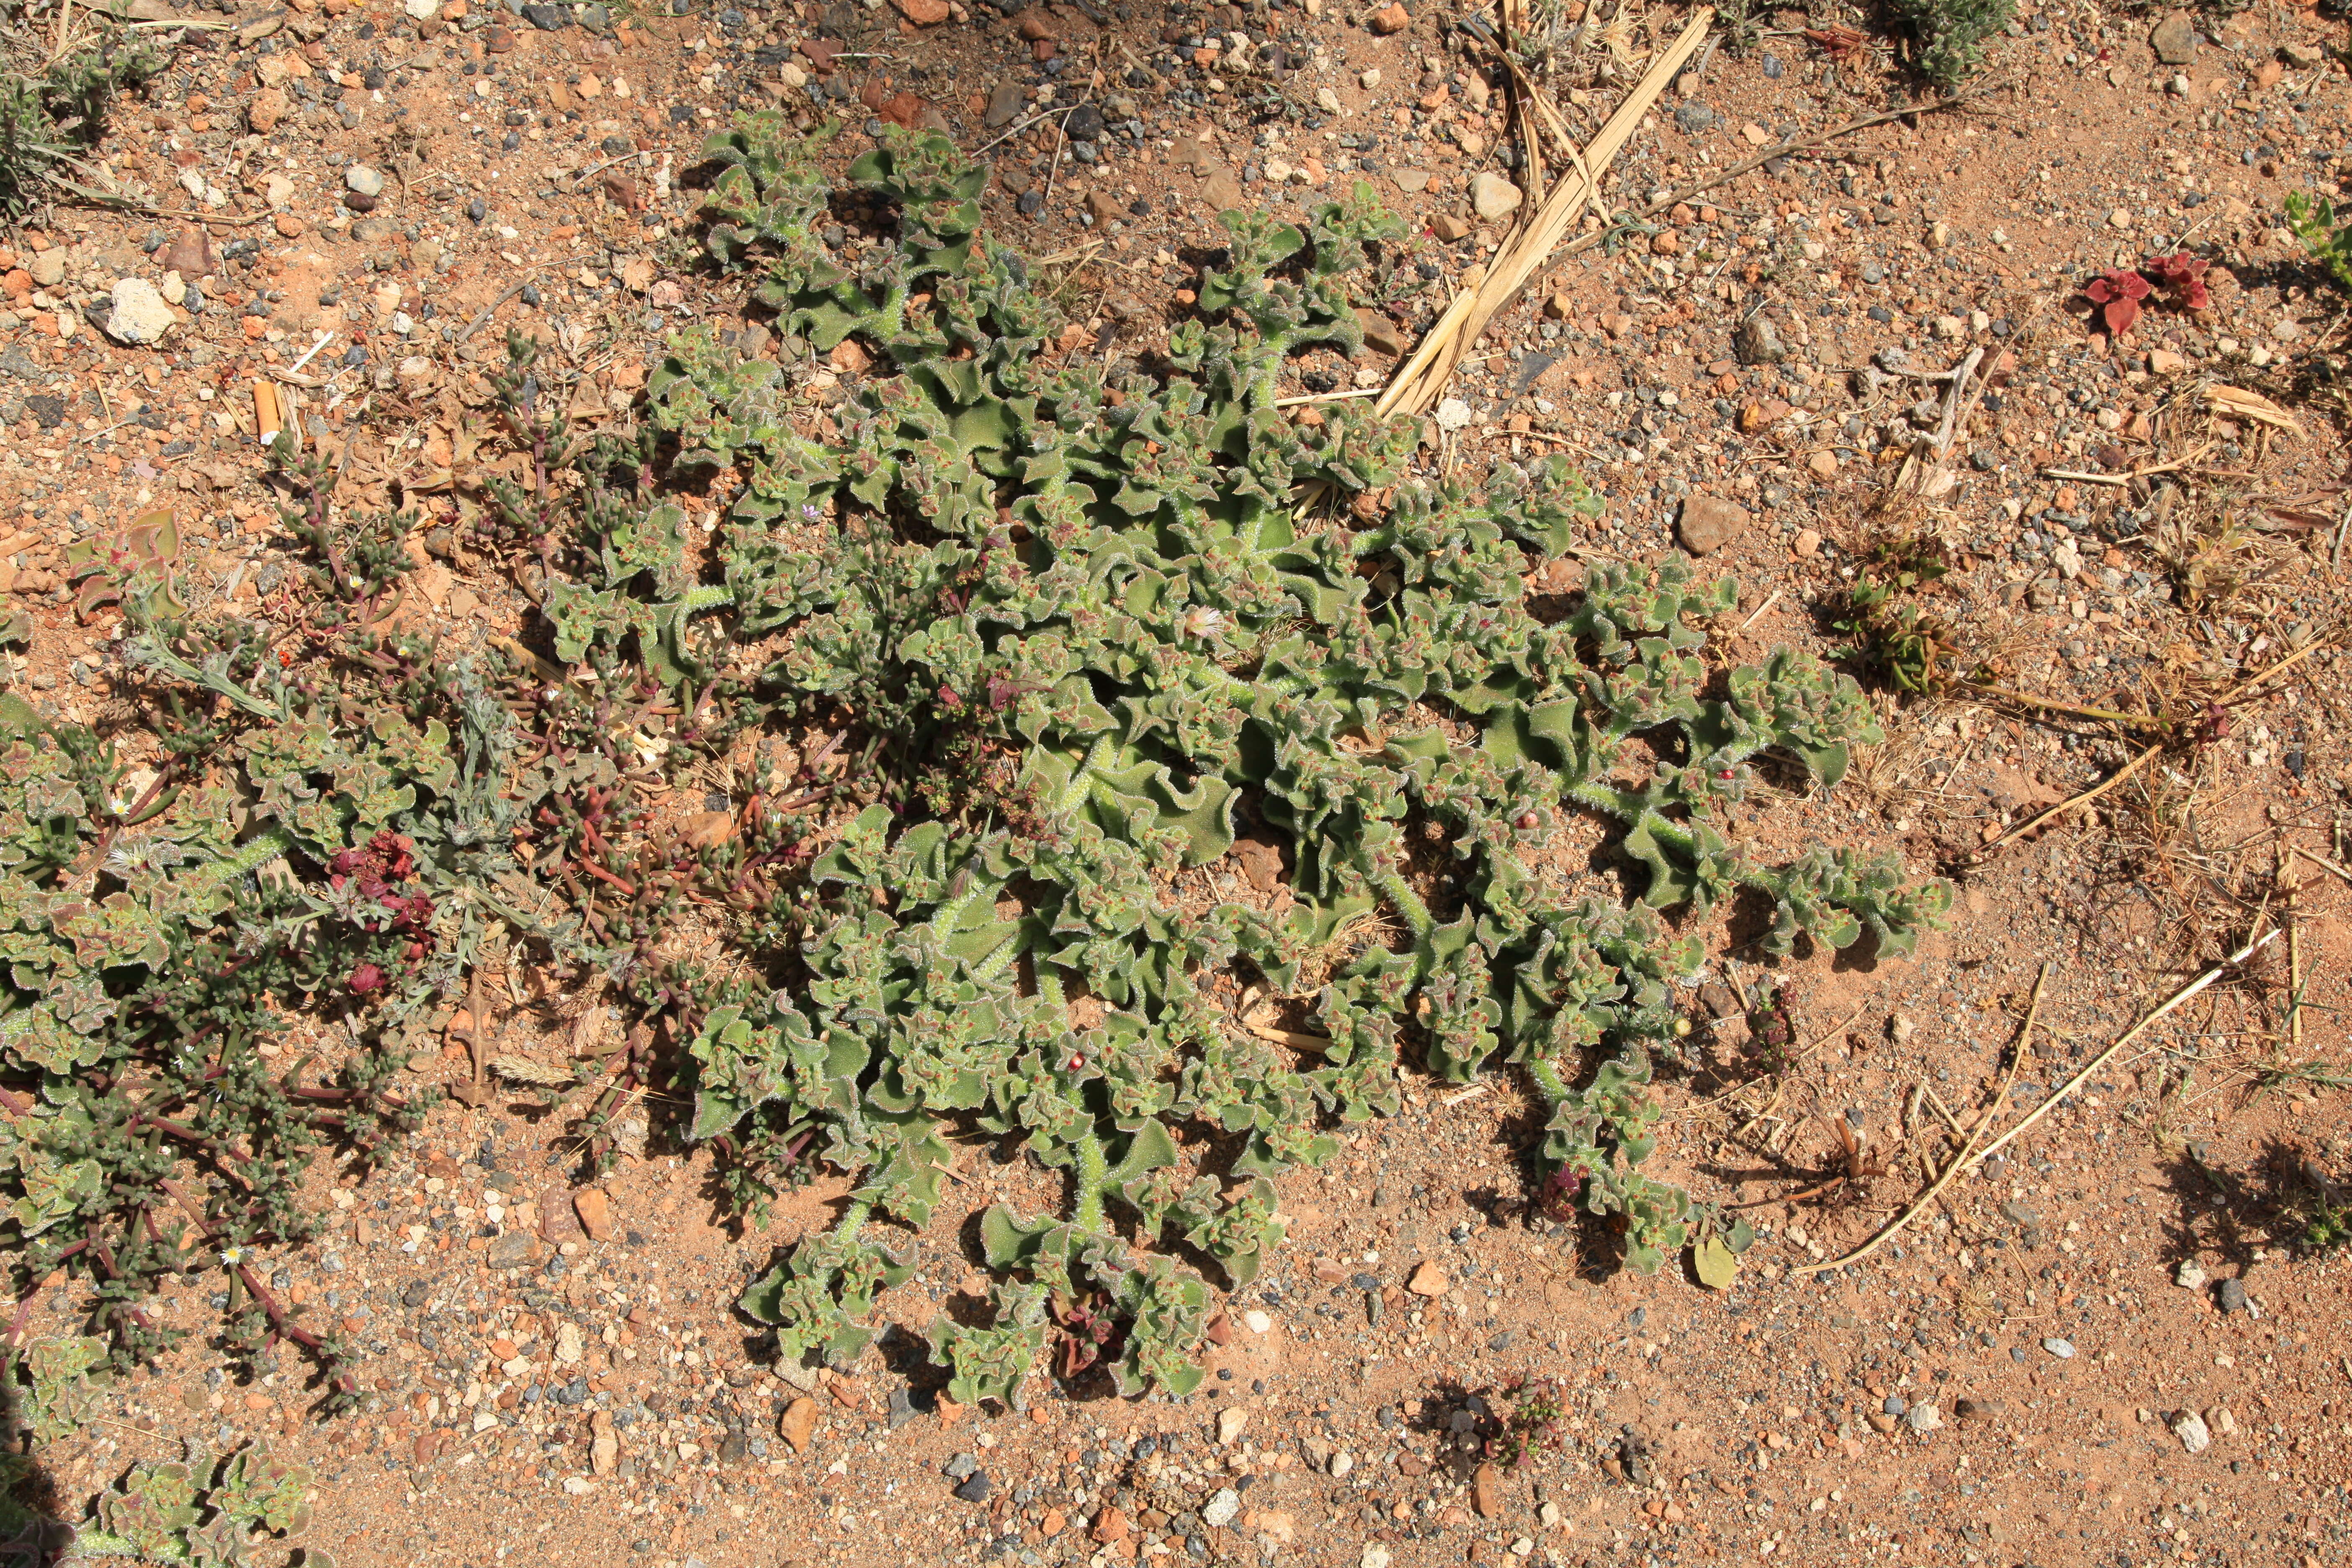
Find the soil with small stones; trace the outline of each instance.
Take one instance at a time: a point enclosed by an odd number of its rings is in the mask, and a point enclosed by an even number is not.
[[[200,1342],[107,1390],[89,1428],[38,1455],[68,1505],[185,1440],[263,1440],[317,1471],[320,1544],[352,1564],[1269,1562],[1361,1566],[1469,1562],[2343,1563],[2352,1411],[2345,1259],[2306,1249],[2307,1219],[2352,1177],[2341,1090],[2347,991],[2346,658],[2331,646],[2267,680],[2095,807],[1987,847],[2137,754],[2115,726],[2014,701],[1880,699],[1889,737],[1835,793],[1756,802],[1741,830],[1779,856],[1815,842],[1894,847],[1958,882],[1955,922],[1906,962],[1759,955],[1733,911],[1684,1059],[1663,1071],[1659,1173],[1744,1209],[1759,1236],[1728,1290],[1613,1270],[1606,1236],[1529,1214],[1538,1119],[1507,1074],[1465,1090],[1407,1072],[1403,1114],[1354,1131],[1331,1166],[1283,1179],[1289,1239],[1219,1324],[1206,1388],[1181,1403],[1042,1387],[1026,1412],[943,1408],[917,1335],[982,1289],[950,1206],[850,1375],[781,1366],[733,1303],[747,1278],[835,1211],[841,1184],[806,1188],[751,1226],[718,1207],[708,1161],[642,1126],[616,1172],[583,1191],[560,1127],[525,1100],[446,1105],[405,1152],[364,1180],[318,1172],[328,1238],[268,1263],[278,1287],[362,1346],[362,1411],[323,1422],[292,1358],[251,1384],[223,1379]],[[0,604],[30,626],[6,681],[48,710],[110,728],[131,721],[110,616],[74,618],[62,551],[152,506],[181,520],[194,600],[270,618],[288,568],[256,438],[256,384],[278,387],[360,501],[405,500],[446,521],[509,329],[541,338],[576,418],[627,421],[665,332],[698,322],[793,353],[698,258],[692,177],[702,139],[743,107],[844,121],[836,168],[889,116],[988,151],[987,219],[1063,268],[1108,352],[1149,348],[1185,310],[1221,205],[1296,211],[1359,178],[1416,223],[1432,272],[1450,287],[1487,254],[1517,136],[1490,64],[1443,8],[1055,5],[1013,16],[940,0],[652,15],[601,5],[477,10],[303,1],[173,35],[172,68],[119,111],[92,175],[205,221],[57,208],[11,240],[0,310]],[[2210,700],[2344,625],[2343,305],[2279,226],[2284,193],[2352,176],[2340,26],[2284,6],[2179,20],[2029,3],[1976,99],[1770,161],[1559,265],[1486,331],[1424,457],[1436,468],[1566,450],[1607,493],[1581,556],[1652,560],[1689,542],[1743,584],[1724,651],[1817,647],[1874,542],[1906,531],[1944,539],[1955,568],[1920,597],[2006,688],[2092,709]],[[1779,11],[1750,49],[1716,48],[1674,86],[1603,182],[1620,216],[1754,153],[1902,101],[1898,63]],[[2121,1054],[1866,1261],[1824,1271],[1920,1192],[1985,1106],[2040,966],[2053,973],[2005,1119],[2044,1101],[2151,1005],[2284,912],[2297,930]],[[1681,16],[1560,40],[1547,82],[1580,137],[1598,126]],[[2117,342],[2093,333],[2084,281],[2184,246],[2213,259],[2206,310],[2155,308]],[[528,630],[522,601],[464,558],[430,554],[404,615],[458,645]],[[1948,488],[1885,509],[1916,432],[1942,419],[1945,371],[1978,349],[1984,395],[1956,429]],[[1800,1039],[1786,1061],[1761,1060],[1725,985],[1781,981]],[[1055,1202],[1053,1177],[970,1151],[961,1194]],[[152,283],[172,319],[152,347],[109,337],[118,281]],[[1556,1379],[1558,1440],[1515,1461],[1503,1426]],[[89,1303],[54,1284],[33,1300],[31,1332],[73,1331]],[[202,1331],[221,1281],[197,1277],[166,1298],[165,1321]],[[429,1082],[466,1077],[463,1046],[412,1065]],[[2215,404],[2217,384],[2272,398],[2280,420]],[[504,975],[517,1019],[563,1012]],[[1392,361],[1375,353],[1338,373],[1376,385]],[[821,400],[829,375],[793,363],[797,395]]]

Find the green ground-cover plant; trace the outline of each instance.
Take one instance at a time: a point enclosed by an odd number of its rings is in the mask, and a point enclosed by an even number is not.
[[[1407,1058],[1450,1079],[1515,1068],[1549,1106],[1545,1206],[1597,1215],[1644,1271],[1716,1229],[1681,1190],[1648,1175],[1651,1053],[1677,1038],[1676,993],[1704,955],[1660,910],[1698,915],[1744,890],[1771,909],[1762,943],[1910,948],[1946,895],[1852,847],[1759,862],[1722,825],[1768,750],[1828,785],[1876,731],[1858,689],[1801,654],[1711,670],[1702,625],[1734,599],[1683,565],[1595,568],[1564,613],[1537,614],[1522,579],[1579,537],[1597,501],[1564,463],[1500,468],[1474,485],[1416,476],[1414,427],[1343,401],[1300,423],[1276,403],[1294,356],[1360,347],[1355,305],[1411,278],[1401,226],[1358,191],[1293,225],[1244,214],[1163,350],[1104,356],[978,222],[981,174],[940,139],[892,133],[834,190],[781,118],[755,114],[714,142],[712,255],[754,274],[782,328],[821,353],[855,338],[869,364],[817,407],[793,370],[685,334],[650,384],[654,429],[582,439],[532,345],[514,339],[497,401],[524,477],[495,482],[464,539],[537,606],[530,639],[457,652],[400,630],[413,517],[339,508],[331,470],[279,450],[287,531],[311,563],[259,622],[184,604],[171,520],[146,516],[79,562],[84,614],[123,616],[121,681],[145,717],[140,760],[57,714],[8,708],[0,798],[0,1178],[19,1292],[62,1266],[97,1304],[80,1354],[136,1361],[169,1341],[142,1302],[173,1271],[223,1271],[236,1352],[289,1341],[316,1357],[331,1400],[350,1396],[346,1348],[266,1289],[257,1253],[309,1234],[295,1181],[321,1152],[359,1160],[427,1113],[434,1091],[396,1074],[464,1006],[480,1040],[484,954],[514,948],[608,986],[621,1026],[572,1058],[581,1150],[609,1157],[614,1116],[647,1089],[691,1107],[675,1133],[717,1145],[726,1189],[747,1209],[827,1168],[855,1178],[845,1212],[745,1294],[786,1355],[855,1356],[877,1293],[903,1277],[961,1140],[991,1138],[1067,1175],[1059,1213],[986,1212],[978,1235],[1000,1282],[991,1320],[937,1326],[956,1398],[1017,1398],[1033,1371],[1189,1391],[1213,1291],[1253,1279],[1284,1233],[1274,1177],[1328,1154],[1335,1129],[1395,1110]],[[1617,822],[1632,887],[1547,864],[1549,832],[1575,813]],[[1241,835],[1279,848],[1289,876],[1271,904],[1234,896],[1220,865]],[[661,465],[729,484],[725,521],[699,528],[656,484]],[[26,1352],[16,1380],[71,1398],[71,1378]],[[818,235],[851,211],[868,239],[835,252]],[[715,767],[730,782],[724,813],[699,799]]]
[[[1702,955],[1653,911],[1706,909],[1746,887],[1770,900],[1774,952],[1803,936],[1905,952],[1945,900],[1888,860],[1821,848],[1779,868],[1746,857],[1716,826],[1770,748],[1832,784],[1875,727],[1853,684],[1790,652],[1710,684],[1698,623],[1734,600],[1683,566],[1595,569],[1573,614],[1549,624],[1529,612],[1523,574],[1574,541],[1596,502],[1563,462],[1500,468],[1478,485],[1416,481],[1412,426],[1339,402],[1303,426],[1276,406],[1286,362],[1307,345],[1359,346],[1349,279],[1393,259],[1402,230],[1360,190],[1291,224],[1228,213],[1229,247],[1160,355],[1118,363],[1053,351],[1064,324],[1013,253],[978,229],[980,174],[937,138],[893,137],[849,173],[896,224],[877,243],[836,255],[816,235],[833,195],[778,117],[756,115],[714,142],[713,255],[759,268],[756,295],[819,353],[856,336],[875,365],[832,413],[837,442],[792,422],[782,371],[688,336],[651,384],[656,417],[698,462],[747,466],[721,552],[738,633],[785,638],[751,688],[846,722],[918,763],[974,735],[1014,760],[1006,779],[947,813],[906,792],[856,816],[808,873],[798,983],[729,999],[695,1033],[697,1135],[759,1125],[769,1139],[861,1177],[840,1226],[802,1246],[744,1298],[789,1352],[855,1353],[873,1296],[910,1267],[883,1222],[929,1219],[958,1128],[1013,1138],[1071,1184],[1063,1213],[987,1212],[980,1234],[1001,1285],[992,1325],[940,1324],[956,1397],[1012,1396],[1056,1340],[1127,1387],[1192,1387],[1206,1287],[1177,1260],[1187,1251],[1246,1284],[1283,1232],[1270,1177],[1329,1152],[1328,1127],[1393,1110],[1401,1051],[1456,1079],[1505,1061],[1522,1068],[1550,1105],[1549,1198],[1618,1219],[1631,1264],[1654,1269],[1688,1237],[1690,1200],[1637,1169],[1651,1148],[1650,1049],[1675,1038],[1674,992]],[[1549,828],[1578,811],[1619,820],[1645,898],[1633,908],[1529,868]],[[1198,875],[1246,831],[1280,841],[1294,869],[1279,912],[1219,898]],[[1304,1058],[1243,1026],[1247,990],[1289,999],[1324,1044]],[[1320,482],[1340,498],[1335,516],[1297,515],[1302,488]]]
[[[152,1564],[187,1564],[191,1568],[259,1568],[264,1563],[292,1568],[333,1568],[333,1559],[320,1548],[297,1546],[312,1512],[305,1498],[314,1478],[308,1468],[272,1458],[255,1446],[218,1455],[193,1446],[184,1461],[141,1461],[97,1500],[94,1522],[76,1534],[68,1563],[124,1559]]]

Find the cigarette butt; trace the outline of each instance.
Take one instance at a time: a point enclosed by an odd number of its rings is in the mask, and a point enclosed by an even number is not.
[[[275,440],[281,428],[279,407],[275,389],[266,379],[254,383],[253,393],[257,419],[257,440],[266,447]]]

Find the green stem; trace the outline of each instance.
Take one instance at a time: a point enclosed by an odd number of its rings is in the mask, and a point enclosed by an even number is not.
[[[834,1230],[844,1244],[854,1241],[873,1211],[870,1200],[857,1199],[852,1201],[842,1215]]]
[[[1072,1225],[1086,1234],[1097,1233],[1105,1226],[1104,1193],[1108,1173],[1107,1153],[1098,1137],[1089,1129],[1077,1144],[1076,1201]]]
[[[1392,866],[1375,863],[1365,867],[1369,878],[1397,910],[1417,938],[1425,938],[1433,927],[1433,918],[1425,903]]]
[[[1026,949],[1026,944],[1017,933],[1003,942],[971,970],[974,979],[983,983],[998,978]]]
[[[1066,812],[1074,811],[1084,803],[1092,786],[1094,770],[1108,761],[1115,747],[1115,738],[1107,732],[1098,739],[1073,773],[1070,782],[1056,803],[1057,809]]]
[[[885,342],[897,335],[903,330],[907,302],[909,297],[908,287],[903,284],[894,286],[887,291],[881,309],[882,321],[873,333],[877,342]]]
[[[1571,1090],[1556,1065],[1549,1058],[1536,1058],[1528,1062],[1528,1074],[1549,1104],[1555,1107],[1570,1098]]]

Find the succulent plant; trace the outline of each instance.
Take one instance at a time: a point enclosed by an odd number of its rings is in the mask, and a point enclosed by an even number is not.
[[[857,1356],[878,1298],[908,1275],[961,1145],[986,1138],[1065,1175],[1067,1201],[1048,1214],[991,1206],[978,1223],[994,1314],[935,1329],[955,1398],[1019,1400],[1038,1374],[1189,1392],[1215,1297],[1255,1279],[1285,1235],[1276,1177],[1329,1157],[1344,1127],[1396,1110],[1406,1060],[1454,1081],[1508,1068],[1549,1107],[1542,1202],[1613,1226],[1633,1268],[1747,1235],[1641,1169],[1654,1143],[1650,1068],[1702,953],[1696,920],[1742,889],[1769,902],[1769,952],[1811,941],[1906,952],[1948,895],[1848,846],[1772,865],[1734,843],[1724,808],[1751,794],[1761,752],[1832,785],[1877,730],[1857,688],[1801,653],[1721,673],[1705,661],[1705,624],[1736,599],[1682,563],[1591,566],[1576,595],[1531,597],[1530,574],[1579,543],[1601,501],[1564,461],[1499,466],[1475,483],[1424,471],[1415,426],[1343,399],[1298,416],[1280,395],[1295,357],[1357,353],[1359,310],[1412,286],[1407,237],[1361,187],[1292,223],[1234,213],[1191,311],[1160,337],[1100,342],[1041,270],[979,228],[980,172],[938,138],[889,132],[835,192],[781,118],[751,114],[712,142],[711,256],[745,269],[800,353],[763,363],[711,333],[681,334],[649,385],[652,429],[582,438],[533,343],[511,338],[498,404],[514,455],[466,536],[536,607],[527,637],[457,654],[397,627],[415,516],[337,509],[332,471],[280,446],[289,528],[313,558],[270,620],[187,608],[170,518],[149,515],[85,563],[84,611],[123,615],[120,682],[147,714],[147,766],[58,713],[0,701],[0,1195],[26,1286],[63,1267],[100,1304],[90,1338],[18,1354],[9,1373],[41,1421],[69,1424],[98,1372],[169,1343],[141,1303],[173,1271],[220,1268],[238,1352],[289,1341],[317,1360],[330,1404],[352,1397],[347,1347],[267,1289],[253,1252],[309,1236],[300,1177],[321,1150],[366,1158],[421,1121],[434,1096],[395,1077],[475,996],[484,953],[512,942],[607,990],[622,1027],[549,1076],[590,1159],[613,1157],[615,1116],[655,1089],[748,1209],[824,1170],[853,1180],[839,1222],[787,1251],[741,1300],[788,1355]],[[246,1482],[200,1468],[141,1475],[104,1528],[236,1560],[231,1510],[186,1519],[195,1491]],[[1552,831],[1578,816],[1618,825],[1625,879],[1553,863]],[[696,521],[656,483],[664,460],[730,498],[725,518]],[[285,1070],[261,1049],[298,1016],[342,1047]],[[727,778],[729,810],[680,811],[688,774]],[[817,226],[855,210],[867,239],[835,250]],[[819,406],[807,354],[842,370]]]
[[[859,1175],[842,1224],[802,1247],[743,1298],[791,1352],[856,1352],[873,1294],[909,1266],[881,1221],[927,1222],[958,1131],[1012,1139],[1070,1184],[1060,1214],[986,1213],[980,1235],[1000,1286],[992,1327],[939,1326],[955,1397],[1012,1397],[1058,1341],[1109,1365],[1122,1389],[1192,1386],[1208,1292],[1174,1258],[1182,1247],[1243,1285],[1283,1234],[1272,1176],[1332,1152],[1331,1127],[1394,1110],[1402,1053],[1456,1080],[1512,1063],[1547,1100],[1556,1194],[1622,1224],[1628,1263],[1650,1270],[1690,1238],[1690,1199],[1636,1169],[1650,1151],[1649,1051],[1675,1037],[1675,987],[1702,956],[1657,910],[1703,911],[1743,887],[1772,900],[1771,952],[1803,938],[1906,952],[1947,895],[1847,847],[1773,867],[1741,851],[1719,825],[1769,749],[1832,784],[1877,728],[1854,684],[1790,651],[1711,686],[1700,624],[1736,599],[1682,563],[1595,567],[1564,618],[1536,615],[1523,581],[1575,542],[1600,503],[1564,461],[1500,467],[1477,484],[1416,477],[1414,426],[1339,401],[1301,424],[1276,405],[1286,363],[1307,346],[1359,347],[1350,281],[1396,258],[1402,230],[1360,189],[1293,224],[1227,213],[1228,247],[1161,348],[1126,358],[1067,351],[1070,325],[1020,258],[977,227],[977,176],[940,139],[892,134],[848,175],[896,224],[881,240],[836,256],[813,232],[835,198],[775,116],[753,115],[716,140],[715,257],[757,269],[756,295],[815,351],[856,338],[866,364],[827,416],[838,439],[812,439],[780,364],[745,362],[706,333],[682,337],[651,385],[655,416],[688,451],[747,470],[719,549],[739,632],[776,649],[751,688],[871,733],[909,772],[980,747],[1005,760],[993,783],[945,801],[906,789],[857,815],[808,869],[789,983],[710,1012],[695,1039],[697,1134],[719,1137],[757,1120],[798,1153]],[[1622,823],[1642,902],[1534,868],[1533,854],[1564,816],[1593,812]],[[1280,842],[1292,874],[1271,906],[1224,896],[1214,868],[1244,831]],[[1315,1033],[1252,1027],[1251,994],[1284,1004]]]

